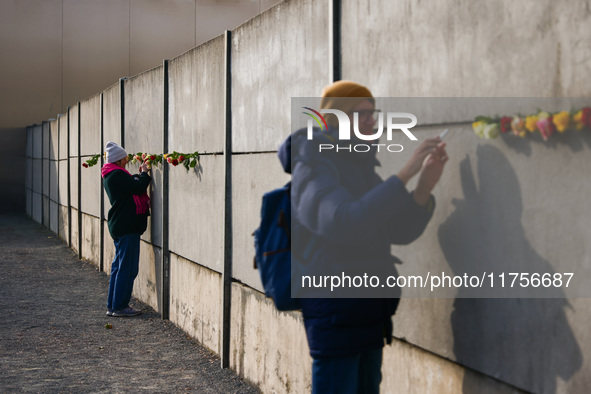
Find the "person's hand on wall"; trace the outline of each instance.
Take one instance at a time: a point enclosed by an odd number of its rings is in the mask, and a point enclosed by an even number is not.
[[[150,166],[145,162],[143,162],[140,167],[140,173],[145,172],[149,172],[151,170],[151,166]]]
[[[426,158],[430,153],[435,152],[441,141],[439,137],[435,137],[424,140],[415,150],[411,158],[397,175],[400,180],[406,185],[409,180],[421,171],[421,168],[424,167],[424,163]]]
[[[433,189],[441,177],[446,161],[447,163],[448,158],[444,142],[439,142],[436,147],[424,160],[420,173],[417,185],[413,194],[416,202],[421,206],[426,204]]]

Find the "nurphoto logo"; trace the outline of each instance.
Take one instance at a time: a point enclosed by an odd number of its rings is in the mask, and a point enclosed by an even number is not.
[[[348,115],[344,111],[333,109],[321,109],[320,112],[308,107],[302,107],[312,112],[302,112],[310,117],[307,124],[307,140],[313,140],[313,134],[314,120],[320,128],[327,130],[328,126],[323,114],[331,114],[335,115],[338,121],[338,141],[351,141],[351,123]],[[393,130],[401,130],[410,140],[417,141],[417,139],[409,130],[417,124],[417,119],[414,114],[403,112],[388,112],[386,115],[386,137],[388,141],[392,140]],[[327,150],[363,152],[368,152],[372,147],[376,147],[379,153],[381,147],[385,147],[387,151],[395,153],[403,151],[403,146],[399,144],[380,144],[376,143],[368,144],[361,143],[359,144],[319,144],[319,151]],[[384,112],[377,112],[377,122],[378,126],[373,134],[365,134],[359,131],[359,112],[353,112],[353,133],[357,140],[366,141],[376,141],[383,135],[384,129]],[[411,121],[407,123],[397,123],[396,119],[407,119]]]

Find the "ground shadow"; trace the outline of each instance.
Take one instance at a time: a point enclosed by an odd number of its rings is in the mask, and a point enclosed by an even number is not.
[[[583,360],[581,351],[566,317],[565,310],[571,307],[565,298],[464,298],[467,294],[460,289],[450,318],[454,341],[453,351],[458,363],[529,391],[544,393],[555,393],[557,376],[567,381],[581,368]],[[505,156],[495,147],[487,145],[478,147],[476,154],[478,165],[478,178],[474,177],[468,156],[460,163],[460,170],[464,200],[454,200],[455,210],[438,230],[439,241],[447,261],[455,275],[484,271],[505,272],[553,272],[552,266],[533,249],[526,237],[521,220],[523,205],[518,177]],[[474,393],[474,381],[466,374],[463,389],[465,393]]]

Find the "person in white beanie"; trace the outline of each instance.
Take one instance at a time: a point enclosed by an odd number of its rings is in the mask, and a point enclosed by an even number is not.
[[[140,315],[141,311],[136,310],[129,306],[134,281],[138,273],[139,266],[140,236],[147,228],[147,216],[149,216],[149,198],[146,191],[151,179],[148,165],[144,162],[140,168],[140,174],[131,175],[125,168],[130,158],[125,150],[114,142],[109,141],[106,145],[106,162],[101,171],[104,187],[111,203],[111,207],[108,213],[108,225],[109,231],[114,241],[116,251],[111,270],[107,306],[107,315],[117,317],[127,317]]]

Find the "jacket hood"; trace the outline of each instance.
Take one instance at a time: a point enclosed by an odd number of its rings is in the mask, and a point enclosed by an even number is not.
[[[346,150],[331,150],[319,152],[320,144],[344,145],[355,144],[367,144],[367,142],[354,138],[350,141],[339,143],[337,130],[331,127],[326,132],[318,128],[313,128],[313,136],[312,140],[307,140],[307,128],[300,129],[290,135],[280,146],[278,150],[278,156],[283,168],[285,172],[291,174],[291,170],[294,164],[299,161],[309,162],[322,156],[336,162],[340,159],[352,160],[356,160],[368,165],[379,166],[380,164],[376,157],[377,149],[373,147],[367,152],[350,152]]]

